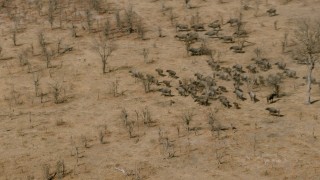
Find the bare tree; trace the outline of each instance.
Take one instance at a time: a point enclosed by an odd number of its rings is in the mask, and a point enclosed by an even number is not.
[[[90,3],[93,9],[99,12],[100,10],[101,4],[102,4],[101,0],[91,0]]]
[[[17,47],[17,41],[16,43],[17,39],[17,29],[15,25],[14,28],[12,30],[12,39],[15,47],[16,45]]]
[[[3,54],[2,55],[3,49],[1,45],[0,46],[0,58],[1,58]]]
[[[194,114],[192,112],[188,111],[187,111],[183,113],[182,117],[183,121],[185,124],[186,128],[189,133],[190,130],[190,123],[193,119]]]
[[[62,44],[62,40],[63,39],[59,38],[57,44],[57,53],[60,54],[61,44]]]
[[[57,104],[63,103],[67,101],[67,98],[65,94],[65,90],[63,86],[63,85],[57,82],[53,83],[55,84],[51,84],[52,92],[54,99],[54,103]]]
[[[91,33],[92,31],[92,26],[93,24],[92,19],[92,15],[89,9],[87,10],[86,11],[86,19],[88,27],[89,32]]]
[[[255,0],[255,9],[254,16],[257,17],[258,17],[258,15],[261,3],[261,0]]]
[[[113,96],[114,97],[118,97],[119,95],[123,95],[124,92],[119,92],[119,81],[117,78],[116,80],[111,82],[111,87],[110,92]]]
[[[35,95],[38,96],[39,94],[40,79],[40,78],[39,74],[35,74],[37,75],[33,74],[33,78],[35,89]]]
[[[63,14],[63,7],[61,3],[60,2],[59,13],[59,28],[62,28]]]
[[[140,39],[143,40],[145,39],[145,33],[146,31],[144,26],[142,22],[142,19],[139,19],[136,24],[136,30]]]
[[[144,61],[147,65],[148,61],[149,49],[145,48],[143,48],[143,52],[142,53],[144,57]]]
[[[43,52],[43,54],[46,48],[46,44],[45,37],[43,32],[39,32],[38,35],[38,40]]]
[[[280,75],[276,74],[275,75],[273,74],[269,74],[266,80],[268,85],[272,87],[273,89],[273,93],[277,94],[277,96],[279,96],[280,90],[280,85],[282,82],[282,77]]]
[[[121,23],[120,12],[118,9],[115,13],[115,16],[117,28],[121,28]]]
[[[41,15],[41,11],[43,6],[43,1],[41,0],[35,0],[36,7],[38,12],[39,16]]]
[[[125,18],[127,29],[127,30],[129,33],[133,33],[134,31],[134,27],[133,29],[135,14],[133,10],[133,7],[130,5],[126,11],[125,9]]]
[[[109,39],[110,37],[111,26],[109,20],[106,20],[103,30],[104,32],[103,33],[106,39]]]
[[[44,164],[42,167],[43,171],[43,179],[50,179],[51,175],[50,177],[50,168],[48,164]]]
[[[11,31],[12,33],[12,38],[14,46],[15,46],[19,45],[17,43],[17,35],[19,27],[20,19],[19,17],[15,15],[13,18],[13,26]]]
[[[51,26],[51,30],[53,28],[54,16],[54,11],[57,5],[56,6],[56,1],[54,0],[49,0],[48,11],[48,20]]]
[[[320,21],[315,22],[309,19],[301,19],[303,20],[298,20],[297,27],[295,31],[295,37],[300,43],[297,44],[297,52],[304,57],[305,57],[307,66],[308,67],[307,82],[307,95],[306,104],[311,104],[311,94],[312,74],[315,67],[316,62],[318,62],[320,53]]]
[[[18,54],[18,58],[21,66],[24,66],[29,64],[28,60],[28,56],[26,55],[28,55],[26,50],[23,50],[22,52]]]
[[[63,178],[65,174],[65,165],[63,160],[59,160],[56,164],[56,173],[57,179],[63,179]]]
[[[123,121],[126,127],[128,123],[128,113],[124,107],[121,112],[121,115],[120,116]]]
[[[45,61],[46,61],[47,68],[50,68],[51,67],[51,63],[50,62],[53,55],[53,51],[50,51],[47,47],[47,45],[43,31],[42,33],[41,31],[38,35],[38,40],[40,45],[42,49],[42,53],[45,57]]]
[[[53,52],[49,50],[45,47],[43,52],[45,57],[46,65],[47,68],[51,68],[52,67],[51,64],[51,59],[53,56]]]
[[[107,41],[103,41],[101,40],[96,46],[95,48],[99,54],[102,62],[102,68],[103,74],[108,73],[106,72],[110,72],[110,69],[109,71],[105,70],[107,69],[107,61],[109,57],[115,49],[115,47],[113,43]]]
[[[142,111],[142,116],[144,124],[147,124],[149,127],[153,121],[151,115],[149,108],[146,106]]]
[[[190,0],[185,0],[185,4],[188,9],[189,5]]]
[[[73,38],[74,36],[74,38],[78,37],[76,29],[77,28],[72,21],[71,28],[71,33]]]

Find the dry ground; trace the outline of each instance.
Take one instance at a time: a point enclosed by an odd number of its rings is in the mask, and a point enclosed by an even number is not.
[[[89,0],[60,0],[54,15],[53,29],[48,21],[48,6],[45,0],[39,14],[36,4],[37,0],[1,0],[2,6],[0,12],[0,44],[2,48],[0,64],[0,179],[46,179],[46,168],[51,176],[57,172],[57,162],[62,161],[65,166],[64,179],[320,179],[319,109],[320,103],[316,102],[311,105],[305,105],[306,93],[305,77],[307,66],[295,64],[289,53],[282,53],[281,46],[285,32],[289,32],[289,43],[294,47],[293,32],[295,19],[303,17],[319,17],[320,0],[292,0],[287,3],[283,0],[261,1],[258,12],[254,1],[248,1],[251,8],[243,11],[239,0],[225,0],[223,4],[215,0],[191,0],[190,5],[195,8],[187,9],[182,0],[112,0],[104,1],[100,8],[108,11],[98,13],[89,6]],[[221,66],[230,67],[235,64],[249,65],[254,54],[254,48],[261,47],[263,57],[268,58],[273,66],[271,70],[258,74],[265,76],[280,72],[273,63],[284,60],[290,69],[297,71],[298,79],[284,78],[280,91],[286,95],[271,105],[266,102],[266,96],[273,90],[267,86],[261,86],[254,89],[260,102],[254,103],[249,100],[246,83],[242,87],[248,100],[242,101],[237,99],[233,92],[232,81],[217,80],[218,84],[226,86],[229,92],[224,94],[232,102],[239,102],[241,109],[223,107],[219,101],[211,101],[211,106],[202,106],[194,102],[192,97],[181,97],[175,89],[179,79],[191,78],[196,71],[208,76],[214,74],[206,61],[208,56],[187,56],[184,43],[174,38],[176,31],[170,20],[172,16],[176,22],[189,24],[192,17],[198,14],[205,27],[214,20],[227,20],[232,17],[238,17],[241,10],[245,24],[245,29],[250,33],[246,40],[255,44],[245,48],[245,54],[236,54],[229,50],[230,44],[222,42],[218,39],[207,39],[208,46],[217,52],[214,58],[221,60]],[[161,96],[159,92],[145,93],[142,83],[130,76],[129,69],[135,69],[141,72],[152,74],[161,81],[165,79],[172,81],[172,97]],[[136,16],[140,17],[146,32],[144,40],[138,37],[137,33],[130,34],[118,31],[115,24],[115,14],[118,9],[124,22],[124,12],[131,5]],[[116,48],[108,59],[108,64],[114,71],[103,74],[101,68],[101,60],[95,46],[103,34],[101,29],[108,17],[112,28],[111,41]],[[38,40],[38,33],[43,31],[48,49],[56,53],[59,38],[62,43],[61,47],[72,47],[72,50],[60,55],[55,53],[51,60],[51,68],[47,68]],[[208,122],[208,112],[213,112],[218,125],[237,128],[224,131],[211,131]],[[129,136],[128,129],[121,118],[121,112],[124,108],[128,113],[128,121],[134,121],[133,138]],[[154,68],[171,69],[177,72],[178,79],[158,76]],[[189,126],[200,130],[187,132],[182,116],[188,113],[194,113]],[[153,123],[149,125],[142,123],[142,112],[145,108],[149,109]],[[86,17],[86,9],[91,9],[93,24],[92,33],[88,32]],[[270,106],[279,108],[283,117],[271,116],[264,109]],[[56,84],[61,91],[59,98],[66,101],[59,103],[54,103],[53,88]],[[22,51],[26,51],[29,65],[21,66],[18,56]],[[314,85],[312,91],[312,100],[320,100],[320,91],[318,85]],[[39,92],[44,94],[42,103],[40,96],[36,96],[34,81],[39,76]],[[221,33],[227,35],[234,33],[234,28],[223,24]],[[264,12],[271,7],[276,7],[278,16],[270,17]],[[12,40],[15,18],[17,23],[17,44],[15,47]],[[155,62],[145,64],[143,54],[144,48],[149,50],[148,59]],[[114,83],[118,83],[118,92],[124,92],[114,97],[111,92]],[[72,22],[76,27],[78,38],[71,37]],[[319,80],[320,69],[318,63],[313,76]],[[158,37],[158,27],[161,27],[164,37]],[[61,28],[59,21],[59,9],[62,9]],[[278,25],[278,31],[273,27],[276,20]],[[160,88],[152,84],[151,89]]]

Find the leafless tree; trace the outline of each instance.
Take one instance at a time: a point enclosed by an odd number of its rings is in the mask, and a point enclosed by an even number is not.
[[[158,37],[163,38],[161,37],[165,37],[165,35],[163,35],[162,29],[159,25],[158,28]]]
[[[148,61],[149,49],[145,48],[143,48],[143,52],[142,53],[144,57],[144,61],[147,65]]]
[[[145,93],[149,93],[150,91],[151,82],[150,81],[147,77],[146,79],[142,79],[143,84],[145,92]]]
[[[17,43],[17,35],[20,23],[21,18],[19,16],[15,15],[14,15],[12,21],[13,19],[13,26],[11,31],[12,33],[12,38],[14,46],[15,46],[19,45]]]
[[[86,19],[88,27],[89,32],[91,33],[92,31],[92,26],[93,24],[92,19],[92,15],[90,10],[88,10],[90,9],[86,10]]]
[[[43,32],[39,32],[38,35],[38,39],[40,47],[41,46],[43,52],[43,54],[46,48],[46,44],[45,37]]]
[[[49,179],[51,177],[50,174],[50,168],[48,164],[44,164],[42,167],[43,171],[43,179]]]
[[[127,30],[129,33],[133,33],[134,31],[134,22],[135,14],[133,10],[133,8],[131,5],[128,7],[129,8],[125,10],[125,14]]]
[[[26,50],[22,51],[22,52],[18,54],[18,58],[21,66],[24,66],[29,64],[28,60],[28,56],[26,55],[28,55]]]
[[[278,97],[279,95],[280,89],[280,85],[282,81],[282,77],[280,75],[276,74],[275,75],[273,74],[269,74],[266,80],[269,86],[270,85],[273,89],[273,93],[277,94]]]
[[[54,95],[54,100],[55,104],[59,104],[64,102],[68,99],[67,98],[65,94],[65,90],[61,83],[55,82],[57,83],[51,84],[52,91],[53,97]]]
[[[57,44],[57,53],[60,54],[61,44],[62,44],[62,40],[63,39],[59,38]]]
[[[106,131],[104,130],[100,130],[99,133],[99,140],[100,144],[105,144],[104,138],[105,138]]]
[[[56,165],[56,173],[57,179],[63,179],[63,178],[65,174],[65,165],[63,160],[59,160]]]
[[[0,46],[0,58],[1,58],[3,54],[2,55],[3,49],[1,45]]]
[[[125,108],[123,108],[121,112],[121,115],[120,116],[123,121],[126,127],[128,123],[128,114]]]
[[[41,15],[41,11],[43,6],[43,0],[35,0],[36,7],[38,12],[39,16]]]
[[[63,14],[63,7],[60,2],[59,13],[59,28],[62,28]]]
[[[54,12],[57,5],[56,2],[56,0],[49,0],[48,11],[48,20],[51,26],[51,30],[53,28],[54,16]]]
[[[76,29],[77,28],[72,21],[71,28],[71,33],[73,38],[74,36],[74,38],[78,37]]]
[[[261,57],[262,51],[260,47],[258,47],[254,49],[254,54],[255,54],[257,59],[261,59]]]
[[[109,20],[106,20],[103,30],[103,33],[106,39],[109,39],[110,35],[111,27]]]
[[[296,51],[306,59],[306,63],[308,68],[307,81],[307,95],[306,104],[311,104],[311,94],[312,74],[315,67],[316,62],[320,61],[319,60],[320,50],[320,21],[313,21],[309,19],[301,19],[297,21],[297,28],[295,31],[295,37],[299,42],[296,47]]]
[[[43,32],[40,32],[38,35],[38,40],[40,45],[42,49],[42,53],[45,58],[46,64],[48,69],[49,68],[51,67],[51,59],[53,55],[53,52],[51,51],[47,48],[47,44],[45,40],[45,37]]]
[[[101,0],[90,0],[90,3],[93,9],[97,11],[99,11],[101,6]]]
[[[116,80],[111,82],[111,87],[110,91],[112,92],[110,92],[113,96],[114,97],[118,97],[119,95],[123,95],[124,93],[124,91],[120,92],[119,91],[119,81],[117,78]]]
[[[187,111],[183,113],[182,117],[183,121],[185,124],[186,128],[189,133],[190,130],[190,123],[193,119],[194,114],[192,113],[194,112]]]
[[[144,124],[147,124],[149,127],[153,121],[152,120],[151,114],[149,108],[146,106],[142,111],[142,116]]]
[[[275,21],[274,22],[274,28],[275,30],[279,30],[278,25],[278,20],[277,20]]]
[[[146,31],[142,21],[142,19],[139,19],[136,24],[136,30],[140,39],[143,40],[145,39],[145,33]]]
[[[15,25],[14,28],[12,30],[12,39],[15,47],[16,45],[17,47],[17,41],[16,43],[17,39],[17,28]]]
[[[285,32],[284,35],[284,40],[282,42],[282,53],[285,53],[286,51],[287,46],[288,48],[288,40],[289,32]]]
[[[51,59],[53,55],[53,52],[49,50],[45,47],[43,52],[45,57],[46,65],[47,68],[51,68],[52,67],[51,64]]]
[[[98,52],[102,62],[102,70],[103,74],[104,74],[111,71],[109,69],[107,72],[107,61],[110,56],[115,49],[115,47],[113,43],[109,41],[105,40],[106,41],[100,40],[100,42],[98,42],[95,48],[97,52]]]
[[[40,78],[39,74],[35,74],[37,75],[33,74],[33,77],[35,89],[35,95],[38,96],[39,94],[40,79]]]
[[[261,0],[255,0],[255,9],[254,16],[257,17],[258,17],[258,15],[261,3],[262,3]]]
[[[118,9],[115,13],[115,16],[117,28],[121,28],[122,25],[121,24],[120,12]]]

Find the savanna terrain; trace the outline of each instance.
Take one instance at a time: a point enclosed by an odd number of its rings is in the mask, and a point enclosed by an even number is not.
[[[320,77],[319,54],[320,50],[320,0],[121,0],[0,0],[0,170],[0,179],[191,179],[320,179]]]

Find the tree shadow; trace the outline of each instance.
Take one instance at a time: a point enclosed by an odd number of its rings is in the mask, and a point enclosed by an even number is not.
[[[283,117],[285,115],[281,114],[271,114],[272,116]]]
[[[272,101],[268,104],[271,104],[275,103],[281,99],[277,99]]]
[[[319,101],[320,101],[319,99],[317,100],[312,101],[309,103],[313,104]]]

